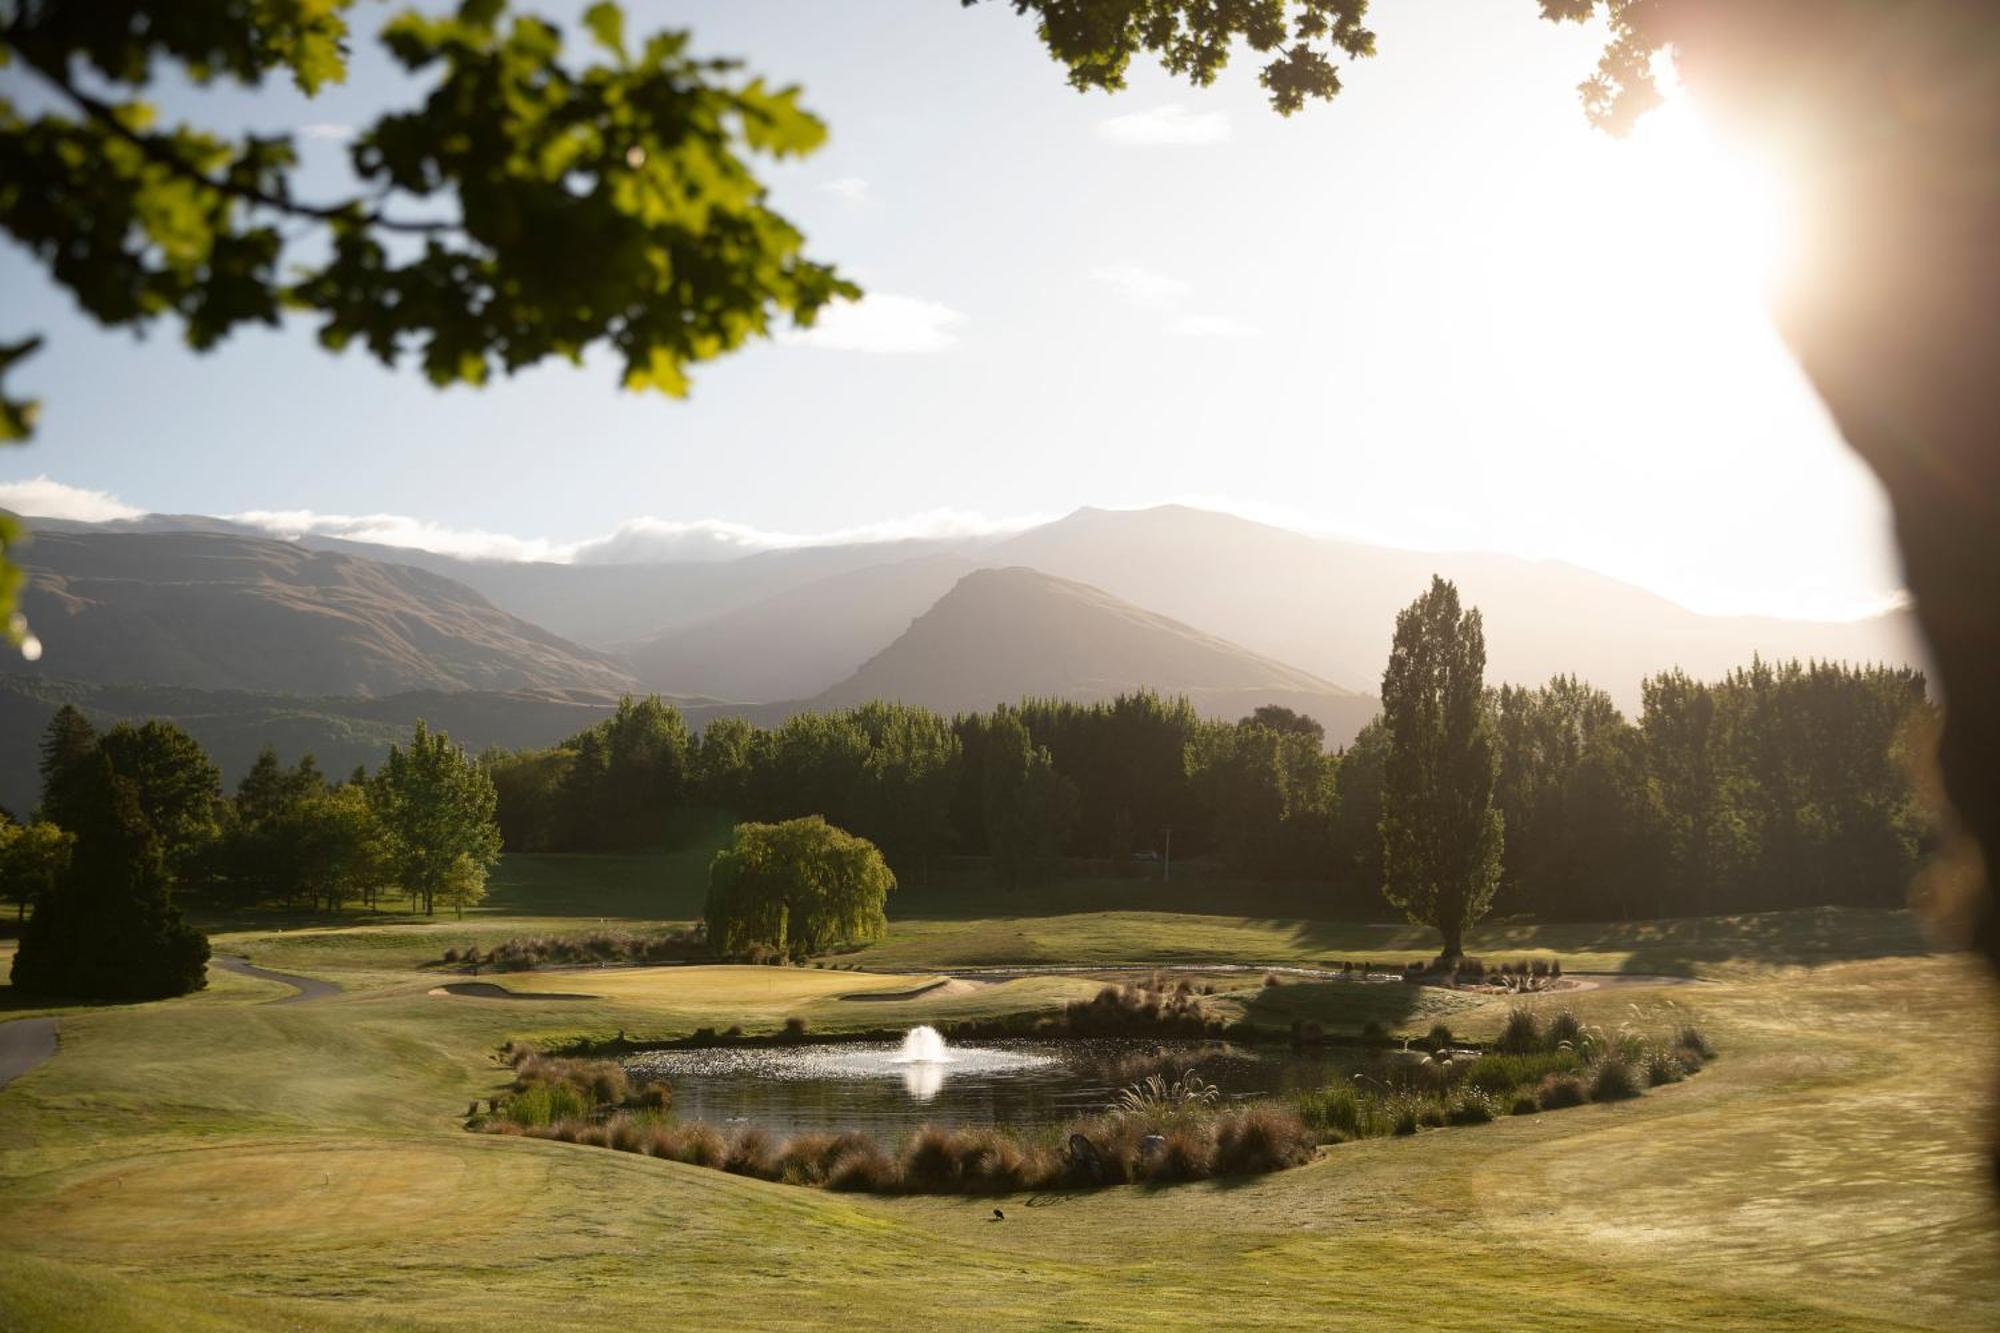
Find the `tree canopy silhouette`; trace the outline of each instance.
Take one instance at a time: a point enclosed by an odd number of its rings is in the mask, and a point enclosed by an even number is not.
[[[434,384],[484,384],[491,375],[605,346],[622,358],[625,386],[684,396],[691,368],[768,334],[781,318],[807,326],[830,300],[860,293],[831,267],[806,257],[802,232],[769,206],[754,160],[809,154],[825,140],[825,125],[800,106],[798,88],[770,88],[735,61],[696,58],[685,30],[629,40],[619,7],[601,2],[584,11],[592,52],[570,50],[556,25],[496,0],[466,0],[444,17],[404,12],[384,25],[379,40],[399,66],[429,85],[423,97],[356,130],[347,152],[357,188],[333,198],[306,198],[294,186],[299,159],[293,135],[163,124],[142,90],[167,73],[254,88],[282,77],[310,97],[347,74],[350,0],[8,0],[0,5],[0,66],[24,71],[55,104],[40,113],[0,96],[0,225],[100,324],[137,329],[171,320],[195,350],[209,350],[244,323],[275,325],[287,311],[312,319],[327,350],[359,345],[387,366],[414,359]],[[0,346],[0,443],[31,435],[38,404],[6,390],[4,377],[40,344],[34,337]],[[21,574],[6,554],[21,539],[19,525],[0,515],[0,623],[11,614]]]

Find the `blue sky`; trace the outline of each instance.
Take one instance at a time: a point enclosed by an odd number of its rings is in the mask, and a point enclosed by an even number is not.
[[[730,0],[723,4],[630,4],[630,28],[691,27],[701,52],[741,56],[774,81],[798,81],[833,133],[820,155],[772,173],[778,205],[872,295],[816,344],[767,345],[700,371],[691,402],[620,393],[612,364],[537,369],[483,391],[430,389],[416,374],[320,353],[305,327],[240,333],[215,354],[192,356],[163,325],[143,340],[96,330],[17,252],[0,246],[0,339],[40,330],[49,344],[18,379],[47,402],[35,446],[0,456],[0,503],[69,492],[6,488],[38,477],[149,510],[234,514],[291,510],[293,527],[385,515],[367,531],[459,550],[556,556],[617,531],[670,544],[683,525],[720,525],[748,543],[824,533],[973,527],[1097,506],[1195,499],[1296,526],[1406,545],[1499,550],[1574,560],[1707,610],[1843,616],[1877,607],[1899,588],[1879,492],[1840,443],[1762,314],[1762,289],[1781,275],[1788,236],[1779,166],[1740,161],[1679,101],[1627,144],[1591,132],[1573,96],[1602,34],[1539,23],[1532,0],[1408,0],[1377,6],[1381,56],[1348,69],[1342,98],[1283,121],[1265,107],[1249,58],[1201,91],[1143,69],[1119,97],[1076,94],[1007,6],[940,0]],[[362,4],[352,80],[310,103],[287,91],[162,94],[170,115],[309,132],[306,188],[339,189],[342,128],[414,95],[367,38],[391,9]]]

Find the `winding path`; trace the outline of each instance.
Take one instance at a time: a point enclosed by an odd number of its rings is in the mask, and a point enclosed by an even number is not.
[[[294,987],[298,993],[265,1002],[273,1004],[292,1004],[325,999],[340,994],[340,988],[331,982],[297,975],[277,972],[255,966],[240,958],[214,955],[210,960],[213,965],[237,975],[277,982]]]
[[[52,1016],[9,1021],[0,1025],[0,1089],[29,1072],[53,1055],[57,1048],[57,1019]]]

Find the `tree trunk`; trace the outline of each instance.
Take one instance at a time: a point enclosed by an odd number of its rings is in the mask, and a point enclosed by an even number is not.
[[[1991,54],[2000,42],[2000,8],[1986,0],[1910,0],[1890,6],[1808,0],[1753,5],[1685,0],[1658,35],[1676,44],[1682,79],[1730,131],[1772,150],[1799,188],[1800,271],[1780,309],[1780,327],[1847,441],[1879,477],[1890,499],[1907,582],[1946,704],[1939,759],[1946,792],[1989,867],[2000,866],[2000,567],[2000,249],[2000,176],[1992,167],[2000,139],[2000,86],[1991,77]],[[2000,964],[2000,933],[1989,883],[1970,905],[1976,944]]]
[[[1992,166],[2000,132],[2000,85],[1991,77],[1993,52],[2000,43],[2000,7],[1989,0],[1909,0],[1893,5],[1794,0],[1751,5],[1728,0],[1684,0],[1656,35],[1674,44],[1683,81],[1727,129],[1772,151],[1799,185],[1800,271],[1779,314],[1783,332],[1847,441],[1875,471],[1890,499],[1907,582],[1946,706],[1938,759],[1945,790],[1988,867],[2000,867],[2000,542],[2000,245],[2000,175]],[[1960,907],[1976,946],[2000,966],[2000,929],[1989,875]]]
[[[1439,928],[1444,941],[1439,960],[1448,968],[1463,958],[1463,922],[1456,920],[1445,922],[1441,921]]]

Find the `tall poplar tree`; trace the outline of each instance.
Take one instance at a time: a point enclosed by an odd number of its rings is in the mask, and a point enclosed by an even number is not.
[[[1456,585],[1435,576],[1429,590],[1398,615],[1390,659],[1383,678],[1383,714],[1389,739],[1382,802],[1385,896],[1415,923],[1437,928],[1444,939],[1440,960],[1451,964],[1463,955],[1463,932],[1487,911],[1498,883],[1503,842],[1502,816],[1492,803],[1498,765],[1484,699],[1485,650],[1481,617],[1476,609],[1461,610]]]

